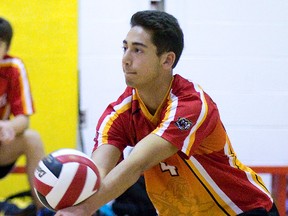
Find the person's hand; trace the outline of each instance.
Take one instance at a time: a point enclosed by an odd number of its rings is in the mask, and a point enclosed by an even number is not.
[[[90,216],[94,213],[87,212],[87,209],[85,207],[81,206],[77,205],[79,206],[74,206],[62,209],[57,211],[55,215],[56,216],[81,216],[79,215],[84,216]]]
[[[13,128],[9,123],[9,121],[0,121],[0,143],[3,144],[8,144],[15,139],[16,134]]]

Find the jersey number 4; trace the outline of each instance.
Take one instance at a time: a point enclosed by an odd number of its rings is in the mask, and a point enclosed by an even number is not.
[[[178,176],[177,167],[175,166],[167,165],[166,163],[162,162],[160,162],[160,167],[163,173],[164,172],[168,171],[169,172],[171,176]]]

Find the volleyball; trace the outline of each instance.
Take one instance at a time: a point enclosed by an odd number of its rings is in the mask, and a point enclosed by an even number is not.
[[[54,211],[75,205],[83,201],[95,193],[100,188],[100,177],[98,169],[92,159],[82,152],[75,149],[60,149],[51,153],[38,162],[38,167],[35,169],[33,182],[34,189],[39,200],[44,206]]]

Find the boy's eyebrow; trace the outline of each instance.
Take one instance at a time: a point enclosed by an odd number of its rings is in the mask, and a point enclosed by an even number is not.
[[[146,48],[148,47],[144,44],[139,42],[132,42],[132,45],[141,46],[145,47]],[[125,40],[123,40],[123,44],[127,44],[129,43]]]

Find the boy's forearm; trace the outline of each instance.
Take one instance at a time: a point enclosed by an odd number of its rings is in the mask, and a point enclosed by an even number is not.
[[[132,170],[125,168],[125,161],[121,161],[123,162],[119,164],[102,180],[101,185],[99,189],[94,196],[93,196],[86,201],[83,207],[87,208],[92,212],[97,210],[110,201],[116,198],[122,194],[138,180],[142,172],[141,171],[136,169],[132,171]]]

